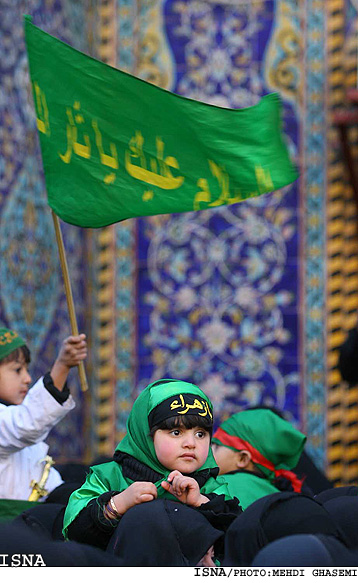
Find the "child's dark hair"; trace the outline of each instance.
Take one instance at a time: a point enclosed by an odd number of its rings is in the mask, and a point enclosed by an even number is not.
[[[31,354],[29,348],[25,345],[24,345],[15,349],[9,354],[2,359],[0,361],[0,365],[3,364],[16,361],[25,361],[26,364],[29,364],[31,360]]]
[[[207,417],[203,417],[199,415],[190,414],[186,414],[181,416],[177,415],[166,419],[160,423],[154,426],[150,430],[150,436],[153,438],[155,432],[159,429],[165,430],[169,430],[184,426],[187,430],[195,427],[199,427],[203,429],[209,433],[211,439],[213,427],[212,420]]]

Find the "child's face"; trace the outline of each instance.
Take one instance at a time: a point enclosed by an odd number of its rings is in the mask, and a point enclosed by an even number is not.
[[[237,460],[237,456],[238,452],[225,446],[213,444],[212,449],[215,460],[219,468],[219,474],[225,474],[238,469]]]
[[[27,394],[31,380],[31,377],[28,371],[28,364],[22,359],[14,361],[6,362],[0,364],[0,399],[14,405],[21,404]]]
[[[188,429],[183,426],[179,426],[172,429],[158,429],[154,434],[153,440],[156,453],[159,462],[169,470],[177,470],[185,474],[190,473],[200,468],[205,462],[208,455],[210,444],[210,434],[204,429],[197,427]]]

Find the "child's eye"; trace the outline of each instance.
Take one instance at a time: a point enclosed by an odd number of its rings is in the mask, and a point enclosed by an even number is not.
[[[172,429],[170,433],[176,436],[180,435],[180,430],[178,429]]]
[[[197,431],[196,435],[200,438],[204,438],[206,436],[206,432],[203,430],[199,430],[201,431]]]

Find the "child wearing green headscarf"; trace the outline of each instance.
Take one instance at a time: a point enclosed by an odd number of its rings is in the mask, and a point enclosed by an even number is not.
[[[297,492],[301,492],[303,483],[292,470],[296,466],[301,455],[306,441],[306,436],[296,429],[287,421],[269,409],[260,408],[238,412],[223,422],[212,438],[214,456],[220,469],[220,475],[224,475],[231,493],[239,498],[241,506],[244,510],[252,503],[261,497],[287,489]]]
[[[217,475],[219,471],[211,451],[210,444],[213,423],[212,404],[206,395],[194,384],[173,379],[162,379],[146,387],[135,401],[127,422],[127,433],[117,447],[112,461],[92,467],[83,486],[71,495],[65,512],[63,533],[65,537],[106,549],[117,528],[121,527],[121,520],[132,508],[163,500],[175,501],[193,509],[193,520],[198,510],[217,529],[224,531],[241,510],[238,500],[230,495],[225,479]],[[153,518],[155,530],[155,510]]]

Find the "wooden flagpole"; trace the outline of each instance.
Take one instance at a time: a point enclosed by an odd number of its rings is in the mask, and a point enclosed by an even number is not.
[[[58,217],[51,208],[59,254],[61,267],[63,275],[65,290],[67,301],[72,334],[76,336],[79,334],[77,323],[71,286],[64,244]],[[78,365],[78,369],[82,391],[84,392],[88,390],[88,385],[84,365],[82,361]]]

